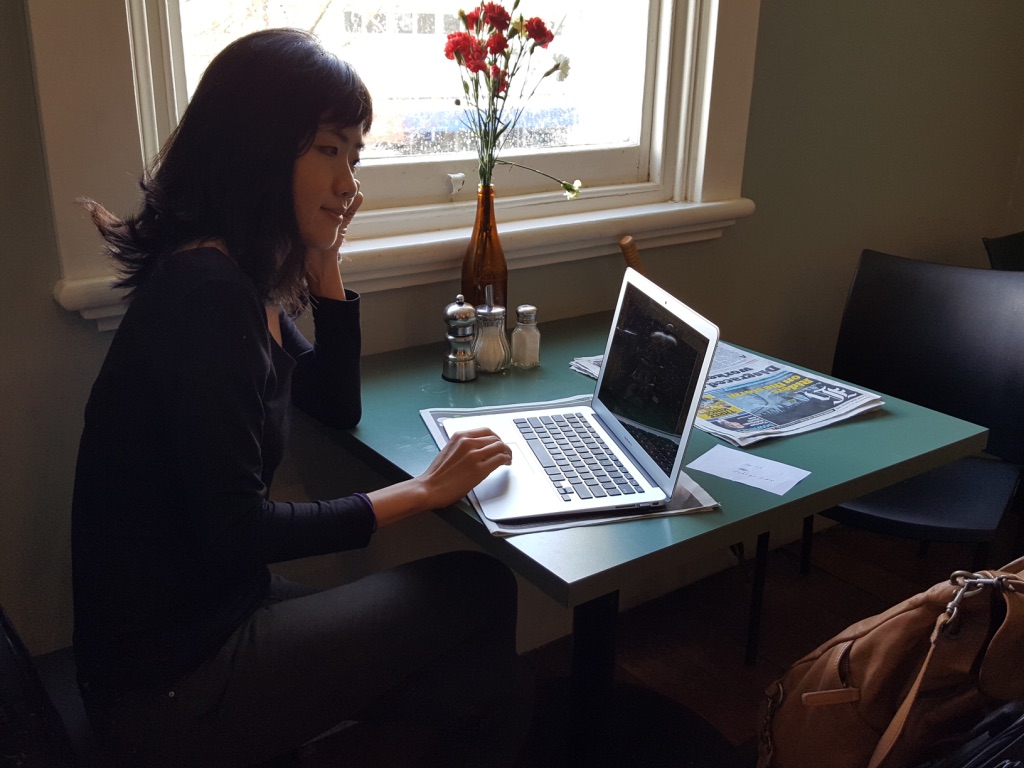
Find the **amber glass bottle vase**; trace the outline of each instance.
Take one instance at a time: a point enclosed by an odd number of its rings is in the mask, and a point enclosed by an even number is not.
[[[508,271],[494,216],[494,185],[480,185],[478,189],[477,210],[471,237],[462,266],[461,291],[467,302],[474,306],[483,305],[485,301],[485,288],[493,285],[493,303],[498,306],[507,307],[507,281]]]

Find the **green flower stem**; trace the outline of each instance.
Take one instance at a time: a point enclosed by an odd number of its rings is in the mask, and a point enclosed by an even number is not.
[[[569,183],[540,170],[534,168],[498,158],[495,158],[495,163],[527,170],[550,179],[564,188]]]

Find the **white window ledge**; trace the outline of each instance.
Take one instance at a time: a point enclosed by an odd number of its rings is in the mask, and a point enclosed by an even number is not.
[[[509,269],[526,268],[617,253],[619,237],[629,234],[641,249],[717,238],[730,225],[754,212],[754,202],[744,198],[702,203],[666,202],[505,222],[497,215],[499,231]],[[460,278],[462,258],[470,235],[470,226],[432,232],[362,239],[357,235],[344,247],[346,284],[359,292],[366,293]],[[59,305],[97,323],[100,330],[115,329],[125,309],[123,290],[113,288],[113,272],[109,277],[59,280],[53,293]]]
[[[638,175],[603,187],[594,181],[577,201],[567,202],[558,191],[536,193],[507,184],[498,190],[495,215],[510,270],[616,254],[618,237],[629,233],[641,249],[716,238],[735,221],[754,212],[754,203],[741,197],[743,164],[756,44],[759,0],[660,0],[657,40],[651,42],[661,80],[653,106],[649,157],[637,168]],[[127,8],[170,8],[165,0],[92,0],[88,3],[68,3],[64,0],[27,0],[40,118],[62,277],[53,291],[59,305],[97,323],[101,331],[116,327],[124,310],[123,291],[113,290],[114,266],[103,256],[95,229],[74,199],[86,194],[122,216],[138,207],[138,180],[147,156],[145,123],[151,107],[137,88],[140,82],[138,47],[151,38],[128,24]],[[474,215],[475,190],[433,196],[402,209],[382,179],[372,179],[368,162],[363,180],[368,199],[382,205],[380,210],[362,209],[350,232],[345,283],[363,293],[458,279]],[[412,171],[439,187],[451,168],[425,164]],[[163,18],[159,12],[144,17],[154,23]],[[586,157],[570,168],[587,168]]]

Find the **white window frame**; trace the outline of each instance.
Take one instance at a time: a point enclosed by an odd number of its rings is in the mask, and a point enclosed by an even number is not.
[[[649,182],[585,188],[582,198],[568,203],[558,192],[499,196],[496,205],[501,237],[510,269],[589,258],[618,251],[617,238],[628,233],[644,248],[715,238],[738,219],[753,214],[753,202],[740,196],[760,0],[660,0],[656,50],[658,77],[650,135]],[[168,29],[175,28],[176,3],[163,0],[94,0],[76,4],[60,0],[27,0],[39,109],[62,276],[53,292],[61,306],[96,321],[100,330],[115,327],[125,308],[95,230],[74,200],[86,194],[124,215],[136,209],[140,170],[169,130],[184,90],[182,73],[167,65]],[[361,211],[347,253],[346,284],[363,293],[457,278],[475,207],[475,184],[472,192],[423,206]],[[442,174],[464,170],[467,179],[475,179],[475,165],[467,159],[462,166],[425,164],[415,171]],[[147,84],[161,78],[161,89]],[[586,180],[585,169],[574,174]]]

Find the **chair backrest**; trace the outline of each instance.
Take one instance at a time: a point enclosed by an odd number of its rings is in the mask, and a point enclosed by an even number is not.
[[[937,264],[864,250],[843,315],[833,363],[833,376],[985,426],[990,430],[988,452],[1017,464],[1024,463],[1024,272],[1007,272]]]
[[[993,238],[982,238],[992,269],[1018,271],[1024,270],[1024,230],[1015,233]]]
[[[4,765],[23,766],[27,768],[71,768],[78,764],[69,736],[40,679],[32,658],[0,605],[0,761]]]

